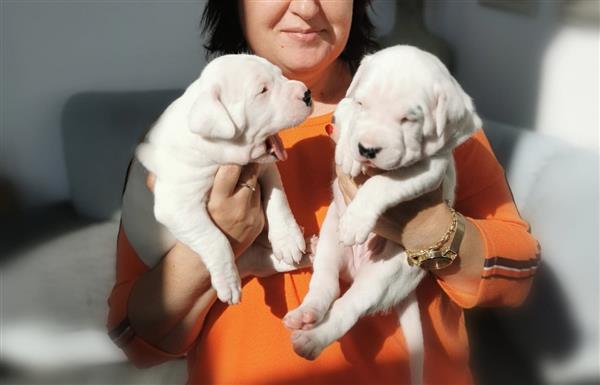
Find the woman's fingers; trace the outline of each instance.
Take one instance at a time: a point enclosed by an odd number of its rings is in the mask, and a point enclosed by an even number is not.
[[[353,198],[357,191],[358,187],[350,176],[344,173],[340,167],[336,165],[336,171],[338,180],[338,184],[343,196],[347,205]]]
[[[211,199],[213,196],[222,197],[228,197],[232,195],[236,189],[240,175],[242,171],[242,166],[238,165],[221,165],[218,169],[215,175],[211,192]]]
[[[259,164],[255,163],[251,163],[244,166],[239,177],[236,188],[235,189],[233,195],[244,197],[248,199],[258,194],[253,193],[260,189],[258,185],[258,178]]]
[[[347,205],[352,199],[353,199],[359,187],[363,184],[372,176],[378,175],[385,172],[384,170],[369,168],[366,169],[366,174],[362,173],[357,176],[353,178],[349,175],[345,174],[340,166],[336,166],[336,173],[338,178],[338,182],[341,190],[344,196]]]
[[[146,180],[146,185],[149,190],[153,192],[156,179],[156,175],[150,172],[149,172],[147,177]]]

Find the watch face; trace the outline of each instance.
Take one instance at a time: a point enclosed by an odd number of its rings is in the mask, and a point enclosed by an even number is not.
[[[447,267],[454,261],[450,258],[446,257],[434,257],[436,258],[431,258],[423,261],[420,266],[422,268],[426,270],[439,270]]]

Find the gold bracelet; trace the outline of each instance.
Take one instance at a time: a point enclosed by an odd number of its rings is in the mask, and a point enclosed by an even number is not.
[[[450,225],[442,237],[434,244],[428,247],[423,249],[413,250],[406,250],[409,265],[413,266],[416,265],[421,256],[428,255],[433,252],[440,251],[445,244],[450,240],[451,236],[455,233],[457,226],[458,220],[458,216],[456,212],[453,208],[448,206],[452,216],[452,221]]]

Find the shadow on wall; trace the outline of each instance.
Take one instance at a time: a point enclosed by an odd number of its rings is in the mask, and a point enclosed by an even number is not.
[[[580,336],[571,315],[572,311],[558,280],[551,267],[542,263],[539,268],[528,298],[522,306],[517,308],[477,308],[466,311],[466,321],[469,337],[471,364],[477,382],[490,385],[521,384],[533,385],[546,383],[539,364],[545,361],[559,361],[568,359],[578,345]]]

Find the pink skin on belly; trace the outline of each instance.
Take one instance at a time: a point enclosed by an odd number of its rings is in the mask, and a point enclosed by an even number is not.
[[[368,237],[366,242],[362,244],[346,247],[345,260],[346,271],[350,276],[346,278],[353,278],[363,263],[372,259],[380,253],[382,252],[386,244],[386,239],[372,232]],[[340,213],[344,212],[347,206],[343,198],[342,194],[338,194],[334,192],[334,202],[337,206]]]

